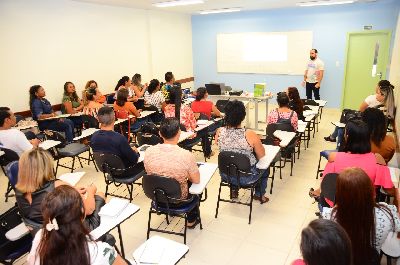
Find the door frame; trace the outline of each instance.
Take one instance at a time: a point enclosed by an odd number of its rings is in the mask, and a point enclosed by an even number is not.
[[[392,40],[392,35],[391,30],[370,30],[366,31],[347,32],[346,42],[345,59],[344,72],[344,76],[342,86],[341,110],[343,110],[344,105],[345,93],[345,87],[347,75],[347,63],[348,59],[349,45],[350,37],[354,35],[366,35],[379,33],[383,33],[388,35],[389,37],[389,49],[387,61],[388,62],[385,68],[386,69],[385,76],[387,77],[388,68],[390,63],[391,46]]]

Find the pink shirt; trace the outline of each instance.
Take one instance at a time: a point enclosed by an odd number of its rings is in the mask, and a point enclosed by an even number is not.
[[[291,114],[293,113],[292,118],[291,116],[291,124],[295,132],[296,130],[297,132],[298,124],[298,117],[296,112],[294,111],[285,112],[280,112],[276,109],[273,109],[269,114],[267,118],[267,124],[277,123],[279,118],[288,119],[289,119]]]
[[[176,179],[180,184],[182,193],[181,196],[182,199],[186,199],[188,195],[188,179],[190,175],[199,172],[199,170],[194,157],[193,154],[188,151],[183,149],[176,145],[166,144],[159,144],[154,146],[149,147],[145,152],[144,164],[147,174],[153,174],[157,175],[166,176]]]
[[[180,123],[184,125],[187,131],[194,131],[197,125],[196,119],[195,118],[194,113],[191,108],[185,105],[182,105],[180,111]],[[171,104],[167,104],[164,110],[164,113],[166,118],[171,117],[175,117],[175,105]]]
[[[394,186],[391,177],[390,172],[388,167],[383,165],[377,164],[375,154],[371,153],[363,154],[354,154],[342,152],[336,153],[335,162],[328,162],[324,170],[323,175],[330,173],[339,173],[343,170],[349,167],[358,167],[364,170],[370,178],[375,186],[381,186],[384,188],[391,188]]]

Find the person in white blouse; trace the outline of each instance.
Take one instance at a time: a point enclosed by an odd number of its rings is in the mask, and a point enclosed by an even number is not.
[[[375,254],[379,253],[382,245],[388,236],[390,232],[400,232],[400,221],[396,206],[383,203],[375,203],[375,189],[366,173],[361,168],[347,168],[340,173],[336,181],[336,187],[335,206],[332,208],[323,208],[322,215],[324,219],[330,219],[336,221],[345,229],[349,236],[352,244],[354,261],[353,265],[366,264],[372,259]]]

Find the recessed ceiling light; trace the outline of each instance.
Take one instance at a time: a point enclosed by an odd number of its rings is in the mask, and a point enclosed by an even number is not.
[[[335,5],[346,4],[350,4],[355,2],[358,0],[349,0],[335,1],[328,0],[324,1],[318,1],[304,2],[296,3],[297,6],[305,7],[316,6]]]
[[[155,3],[151,4],[156,7],[167,7],[180,6],[196,4],[200,4],[204,3],[204,0],[174,0],[172,1],[168,1]]]
[[[238,12],[242,10],[239,8],[223,8],[225,9],[221,9],[207,10],[199,11],[200,14],[210,14],[223,13]]]

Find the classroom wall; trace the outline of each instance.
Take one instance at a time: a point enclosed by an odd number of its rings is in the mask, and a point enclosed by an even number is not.
[[[177,79],[193,76],[191,20],[190,15],[91,4],[66,0],[0,0],[0,79],[1,89],[0,106],[9,106],[15,111],[28,110],[28,88],[35,84],[40,84],[46,89],[47,97],[53,105],[61,103],[64,82],[73,81],[79,93],[89,79],[97,80],[102,93],[112,92],[119,78],[125,75],[131,76],[137,72],[142,74],[142,79],[146,82],[153,78],[163,81],[165,72],[173,71]]]
[[[310,30],[314,32],[313,46],[319,50],[319,56],[325,63],[325,76],[322,84],[321,97],[328,100],[328,107],[340,107],[344,72],[344,64],[347,32],[356,31],[362,31],[364,25],[372,25],[374,30],[390,30],[395,31],[400,5],[400,0],[381,0],[374,3],[359,3],[351,5],[280,9],[272,10],[209,15],[205,16],[199,15],[192,16],[193,51],[193,58],[195,81],[195,86],[200,86],[211,81],[218,82],[224,82],[236,89],[252,91],[254,82],[266,82],[268,89],[275,93],[284,89],[289,86],[301,87],[302,76],[257,74],[247,74],[217,73],[216,58],[216,37],[218,33],[257,32],[292,31]],[[305,89],[300,89],[302,96],[305,97]]]

